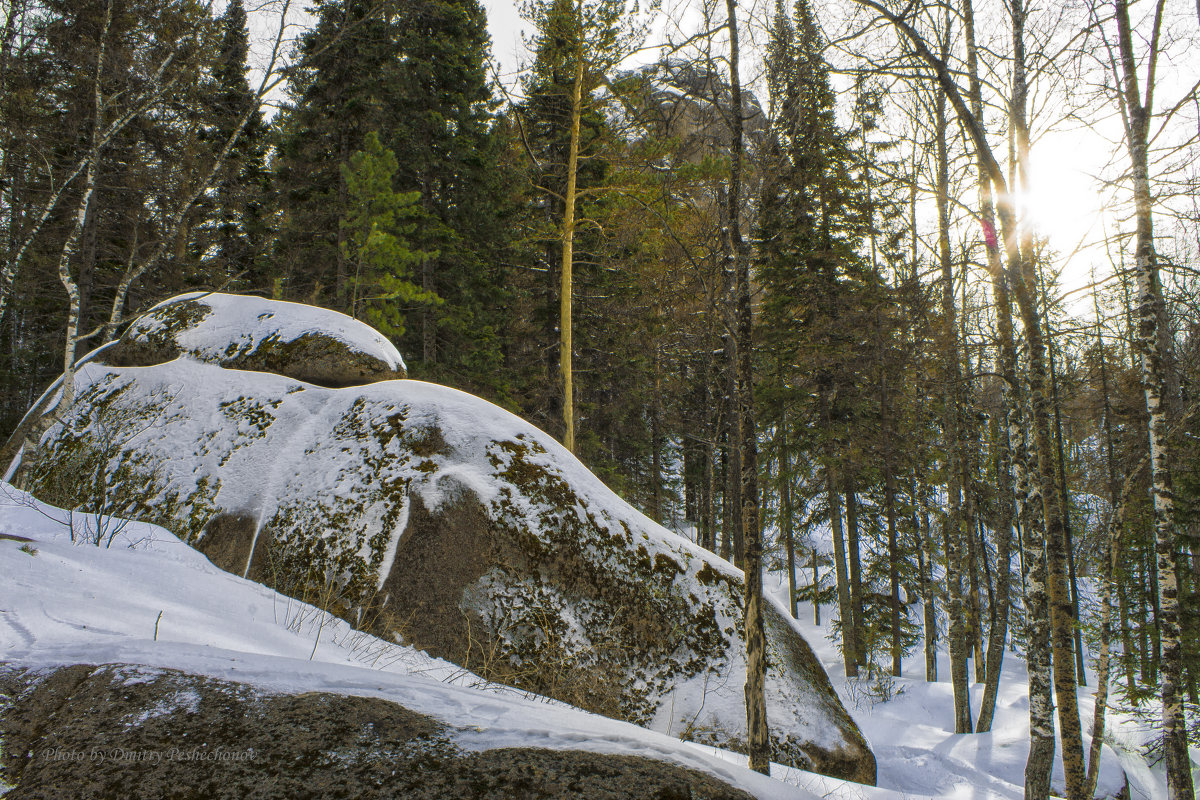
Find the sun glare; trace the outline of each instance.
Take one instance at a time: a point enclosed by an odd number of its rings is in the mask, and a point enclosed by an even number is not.
[[[1101,213],[1101,199],[1095,182],[1080,163],[1080,154],[1071,150],[1069,144],[1048,143],[1041,151],[1032,155],[1032,190],[1019,199],[1023,218],[1033,225],[1037,234],[1049,240],[1051,247],[1064,257],[1087,244],[1095,236]]]

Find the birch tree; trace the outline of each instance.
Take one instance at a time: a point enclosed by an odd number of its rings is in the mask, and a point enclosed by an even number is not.
[[[1005,247],[1005,269],[1020,312],[1029,355],[1027,386],[1037,467],[1033,485],[1044,516],[1048,599],[1054,687],[1063,746],[1063,760],[1068,797],[1075,800],[1083,797],[1085,776],[1080,717],[1077,703],[1070,594],[1067,586],[1062,502],[1055,483],[1055,468],[1049,417],[1049,389],[1043,321],[1038,307],[1031,233],[1020,226],[1008,179],[994,153],[981,120],[976,117],[958,85],[948,59],[934,52],[916,27],[912,5],[898,12],[877,0],[855,0],[892,27],[943,90],[982,167],[996,191],[1000,234]],[[1030,180],[1028,127],[1025,118],[1024,28],[1026,8],[1019,2],[1012,4],[1013,71],[1014,79],[1011,121],[1016,141],[1018,173],[1025,188]]]
[[[1171,799],[1190,800],[1194,795],[1181,688],[1183,674],[1177,565],[1177,530],[1169,432],[1167,382],[1164,364],[1163,339],[1160,323],[1163,299],[1154,239],[1154,205],[1149,156],[1152,123],[1155,117],[1155,93],[1166,0],[1154,3],[1148,38],[1135,33],[1128,0],[1113,0],[1112,12],[1117,34],[1115,47],[1109,42],[1110,67],[1120,91],[1115,94],[1124,129],[1135,222],[1134,267],[1137,283],[1136,315],[1137,338],[1145,405],[1148,417],[1149,451],[1153,502],[1161,648],[1160,683],[1164,753],[1168,782],[1168,794]],[[1134,42],[1145,42],[1140,64]],[[1181,102],[1195,97],[1195,86]]]

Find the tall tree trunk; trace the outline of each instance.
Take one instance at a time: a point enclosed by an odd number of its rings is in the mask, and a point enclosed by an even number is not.
[[[722,546],[722,556],[741,568],[744,564],[744,543],[740,517],[742,505],[742,463],[740,442],[741,411],[737,396],[737,378],[738,350],[735,337],[726,334],[724,338],[726,362],[726,413],[724,435],[726,443],[726,454],[727,462],[725,491],[729,501],[726,506],[726,538]]]
[[[59,401],[44,416],[34,430],[41,434],[54,422],[69,412],[74,402],[75,357],[79,331],[81,307],[81,292],[71,272],[71,263],[76,254],[79,239],[89,215],[100,166],[104,104],[101,85],[107,51],[107,38],[113,17],[113,1],[108,0],[105,7],[105,19],[99,35],[95,74],[92,88],[93,114],[88,163],[83,188],[73,218],[72,226],[61,250],[58,263],[58,276],[68,296],[68,316],[64,342],[62,387]]]
[[[779,472],[781,503],[781,523],[784,534],[788,575],[789,601],[789,610],[794,619],[798,619],[798,602],[795,569],[795,550],[793,532],[793,511],[791,491],[792,478],[787,438],[787,420],[785,411],[780,424],[780,467]]]
[[[833,440],[827,439],[825,447],[826,462],[825,466],[827,495],[834,546],[834,563],[844,664],[846,676],[855,678],[858,674],[857,645],[853,620],[853,608],[851,603],[840,493],[834,463]],[[831,427],[827,393],[823,389],[819,395],[822,416],[827,432]]]
[[[1121,501],[1116,468],[1111,406],[1106,354],[1101,333],[1101,317],[1097,294],[1093,291],[1093,302],[1096,319],[1096,342],[1101,378],[1103,424],[1110,512],[1115,514]],[[1107,578],[1116,590],[1120,619],[1122,665],[1126,675],[1128,689],[1131,696],[1135,688],[1131,655],[1131,640],[1128,621],[1128,604],[1123,581],[1119,578],[1119,561],[1110,550],[1109,571]],[[1101,715],[1106,708],[1108,673],[1108,664],[1102,658],[1098,670],[1095,715]],[[1103,725],[1094,722],[1092,752],[1089,757],[1088,776],[1089,795],[1094,794],[1095,781],[1098,776],[1099,754],[1095,740],[1097,730],[1103,734]],[[1111,622],[1101,615],[1102,655],[1106,630],[1111,639]],[[1110,607],[1113,599],[1110,592],[1104,598]],[[1116,532],[1117,537],[1123,534],[1122,530]],[[1101,693],[1102,689],[1105,693],[1102,703]]]
[[[1148,147],[1158,42],[1165,0],[1157,2],[1150,50],[1144,101],[1140,93],[1127,0],[1113,0],[1118,29],[1125,105],[1126,139],[1130,155],[1137,234],[1135,256],[1138,292],[1138,329],[1145,403],[1149,419],[1150,464],[1155,514],[1155,550],[1157,559],[1158,611],[1161,634],[1160,681],[1165,760],[1168,783],[1168,797],[1172,800],[1192,800],[1194,796],[1185,718],[1180,689],[1183,673],[1183,653],[1181,648],[1176,553],[1176,522],[1168,434],[1168,408],[1160,326],[1161,292],[1153,240],[1152,199],[1149,174]]]
[[[560,372],[562,384],[563,422],[564,427],[563,444],[571,452],[575,452],[573,366],[573,243],[576,224],[575,216],[582,108],[582,89],[584,73],[584,55],[582,51],[582,19],[577,22],[578,37],[573,83],[567,170],[567,182],[564,199],[564,214],[561,233],[562,243],[560,301]]]
[[[715,497],[716,493],[715,468],[717,427],[710,390],[712,373],[711,366],[705,372],[703,393],[705,422],[705,439],[702,450],[704,461],[703,494],[702,501],[701,528],[704,533],[704,541],[701,545],[712,552],[716,552],[716,518]]]
[[[969,694],[967,613],[963,595],[964,551],[962,534],[963,518],[961,504],[963,481],[962,439],[959,412],[959,393],[961,381],[953,268],[949,234],[949,157],[947,147],[946,93],[939,90],[935,102],[936,152],[936,201],[938,217],[938,247],[942,286],[943,341],[942,354],[945,373],[943,392],[943,428],[946,441],[946,483],[948,504],[944,535],[946,546],[950,661],[954,703],[955,733],[969,733],[973,730]],[[944,58],[949,47],[948,32],[942,46]]]
[[[1079,616],[1079,604],[1072,530],[1070,522],[1070,501],[1068,492],[1061,409],[1053,343],[1052,339],[1048,344],[1047,352],[1054,420],[1054,428],[1059,497],[1063,508],[1064,542],[1067,556],[1068,574],[1072,610],[1077,680],[1079,686],[1087,686],[1082,641],[1082,632]],[[1049,303],[1045,283],[1041,282],[1042,305],[1046,313],[1048,336],[1053,336],[1049,322]]]
[[[731,98],[731,167],[729,185],[729,224],[737,286],[737,366],[741,461],[741,528],[744,551],[744,567],[746,584],[745,633],[747,652],[747,679],[745,690],[747,717],[749,767],[756,771],[769,775],[771,750],[766,712],[765,691],[766,656],[765,652],[762,585],[762,549],[759,510],[757,447],[753,394],[753,321],[749,261],[742,239],[740,227],[740,200],[743,158],[743,112],[739,66],[739,47],[735,0],[726,0]]]
[[[858,662],[861,667],[867,664],[867,650],[865,636],[865,622],[863,618],[863,592],[861,568],[861,554],[858,518],[857,487],[849,468],[843,473],[844,479],[843,491],[846,511],[847,539],[847,547],[849,563],[849,586],[852,617]]]
[[[966,555],[967,560],[969,633],[973,650],[975,677],[976,683],[984,683],[986,679],[986,665],[983,650],[983,640],[981,602],[979,583],[979,558],[987,558],[983,546],[982,538],[978,536],[977,511],[973,487],[965,493],[964,516],[967,523],[965,527]],[[968,475],[974,473],[972,468]]]
[[[1023,321],[1029,356],[1028,378],[1038,473],[1036,482],[1045,521],[1046,567],[1054,689],[1063,751],[1063,763],[1068,800],[1082,800],[1085,778],[1085,766],[1075,681],[1074,628],[1066,569],[1063,508],[1055,482],[1055,469],[1049,422],[1049,383],[1046,366],[1046,347],[1036,298],[1037,284],[1031,231],[1027,225],[1021,235],[1020,247],[1009,251],[1018,257],[1010,260],[1010,274],[1017,265],[1021,270],[1012,283]],[[1022,0],[1013,0],[1011,5],[1014,54],[1013,79],[1012,124],[1017,146],[1017,161],[1024,191],[1030,192],[1029,138],[1025,115],[1027,91],[1025,73],[1024,30],[1026,11]],[[1016,226],[1008,199],[1002,206],[1001,219],[1006,241],[1016,246]]]
[[[1110,477],[1110,512],[1102,565],[1101,584],[1100,638],[1097,665],[1097,686],[1085,789],[1085,797],[1092,798],[1097,784],[1104,734],[1111,665],[1110,646],[1112,635],[1112,608],[1116,590],[1121,540],[1125,524],[1126,500],[1141,470],[1140,466],[1128,476],[1123,491],[1118,494]]]
[[[814,546],[811,550],[812,588],[812,600],[814,615],[814,625],[820,626],[821,622],[820,578],[819,569],[818,552]]]
[[[896,490],[894,474],[890,464],[885,466],[885,500],[888,534],[888,555],[890,591],[891,638],[890,645],[892,663],[891,667],[892,675],[899,677],[902,673],[901,612],[899,577],[899,554],[895,499]]]
[[[937,655],[938,633],[936,609],[935,590],[931,572],[934,560],[933,543],[929,528],[929,515],[925,486],[914,478],[913,484],[916,501],[915,517],[913,529],[917,539],[915,546],[920,574],[923,611],[924,636],[925,676],[927,682],[937,682]]]
[[[997,480],[997,515],[995,535],[997,550],[995,588],[991,606],[992,611],[985,662],[986,681],[976,731],[981,733],[990,731],[998,692],[999,679],[1009,626],[1013,503],[1011,479],[1011,455],[1006,432],[993,420],[990,430],[992,445],[996,454],[994,461]],[[998,367],[1002,374],[1001,358],[997,357]],[[1009,393],[1004,393],[1006,407]]]
[[[950,103],[1000,197],[998,210],[1010,281],[1023,322],[1029,354],[1028,380],[1034,439],[1038,455],[1036,489],[1040,496],[1045,524],[1046,565],[1054,681],[1064,752],[1064,770],[1069,800],[1080,800],[1084,786],[1084,758],[1075,682],[1069,594],[1066,583],[1061,504],[1055,490],[1052,453],[1050,447],[1047,380],[1042,325],[1033,290],[1032,233],[1026,232],[1018,243],[1017,221],[1007,180],[993,154],[981,124],[963,98],[948,67],[945,47],[940,59],[906,19],[898,15],[877,0],[855,0],[860,4],[875,10],[904,36],[919,58],[929,66]],[[1014,41],[1012,125],[1018,144],[1018,159],[1026,190],[1029,182],[1028,131],[1025,121],[1024,8],[1020,0],[1011,3]]]
[[[899,564],[900,560],[896,512],[896,486],[893,462],[893,434],[889,390],[886,371],[880,370],[881,429],[885,486],[885,507],[888,543],[888,569],[890,592],[891,635],[890,639],[891,669],[893,675],[899,677],[902,673],[901,621],[899,574]]]
[[[662,414],[661,403],[661,367],[659,350],[656,344],[652,358],[653,384],[653,395],[650,405],[651,463],[651,477],[650,518],[661,524],[665,523],[663,504],[663,476],[661,418]]]

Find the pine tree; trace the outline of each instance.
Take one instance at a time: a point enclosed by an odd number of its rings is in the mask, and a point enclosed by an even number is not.
[[[645,34],[636,2],[630,8],[624,0],[532,0],[523,7],[523,15],[535,26],[533,67],[525,79],[530,136],[537,141],[534,170],[537,187],[548,195],[543,203],[556,238],[547,249],[547,256],[553,255],[558,279],[558,371],[560,380],[561,436],[564,445],[574,452],[576,439],[574,309],[575,253],[577,230],[583,217],[580,206],[590,188],[594,193],[599,182],[588,179],[604,175],[604,163],[588,163],[589,151],[597,147],[608,127],[601,111],[605,100],[596,92],[602,85],[615,86],[613,72],[622,59],[638,46]]]
[[[395,21],[396,41],[403,62],[397,70],[395,90],[405,113],[398,114],[384,142],[399,160],[395,184],[404,191],[417,191],[427,219],[414,234],[417,245],[436,254],[421,265],[417,282],[424,290],[438,295],[445,302],[410,312],[406,335],[399,341],[414,376],[439,381],[505,401],[511,392],[502,362],[501,338],[511,305],[510,262],[516,259],[514,220],[517,209],[511,187],[519,181],[517,170],[506,160],[507,132],[499,119],[487,75],[489,44],[485,14],[477,0],[409,0],[400,7]]]
[[[862,392],[860,375],[870,367],[859,334],[873,324],[883,297],[879,280],[861,251],[868,228],[863,215],[864,201],[852,173],[857,159],[849,134],[837,124],[828,67],[822,56],[823,42],[806,0],[799,0],[790,21],[780,3],[776,8],[768,60],[768,81],[776,114],[768,141],[760,217],[758,278],[763,287],[762,325],[777,357],[790,368],[772,387],[764,387],[764,397],[776,416],[785,408],[796,408],[819,425],[810,426],[806,437],[793,436],[792,447],[824,462],[828,477],[828,505],[844,554],[835,554],[842,611],[841,630],[848,674],[857,673],[857,665],[865,662],[861,608],[863,590],[858,545],[858,491],[862,487],[863,453],[851,431],[873,413],[878,396]],[[840,537],[843,501],[847,536]]]
[[[297,46],[298,62],[289,77],[288,90],[291,101],[277,120],[278,138],[275,177],[283,219],[275,255],[276,269],[285,296],[348,310],[351,299],[348,268],[340,223],[347,207],[347,190],[339,167],[364,146],[367,134],[374,130],[385,142],[403,105],[396,92],[399,57],[392,22],[396,4],[386,0],[323,0],[315,6],[316,25],[301,36]]]
[[[403,309],[417,305],[435,306],[443,302],[440,297],[410,280],[415,270],[437,254],[412,250],[408,242],[424,218],[417,192],[399,193],[392,188],[397,162],[395,155],[383,147],[373,131],[367,135],[363,150],[356,153],[340,168],[347,195],[346,213],[341,222],[343,255],[353,275],[349,278],[351,297],[349,309],[351,316],[364,319],[387,336],[398,337],[404,333]]]

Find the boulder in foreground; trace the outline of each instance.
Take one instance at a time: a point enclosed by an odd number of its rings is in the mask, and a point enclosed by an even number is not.
[[[690,740],[745,751],[743,575],[726,562],[656,524],[622,501],[551,437],[490,403],[452,389],[415,381],[390,381],[332,389],[277,375],[185,359],[138,367],[118,366],[106,350],[77,374],[77,406],[25,457],[29,486],[42,499],[67,507],[94,507],[164,525],[205,553],[220,567],[334,611],[360,628],[411,644],[488,678]],[[768,713],[775,762],[866,783],[875,782],[875,757],[840,702],[818,660],[781,608],[767,603]],[[317,329],[332,312],[255,300],[288,329]],[[238,348],[242,327],[230,320],[206,331],[205,353]],[[183,314],[162,322],[162,338],[188,344],[195,319]],[[233,309],[237,303],[217,297],[219,307]],[[253,329],[262,311],[243,321]]]
[[[267,692],[244,684],[140,665],[74,665],[51,671],[0,666],[0,694],[12,699],[0,712],[0,774],[14,798],[129,800],[136,798],[256,798],[260,800],[299,800],[303,798],[410,798],[414,800],[458,800],[462,798],[562,798],[750,800],[750,795],[696,771],[640,757],[530,748],[466,749],[455,742],[455,731],[435,720],[383,699],[314,692],[296,695]]]

